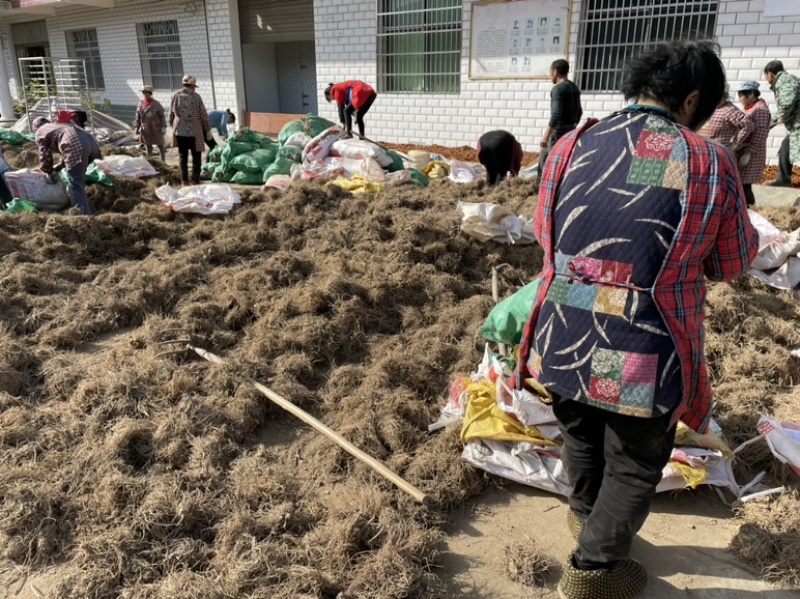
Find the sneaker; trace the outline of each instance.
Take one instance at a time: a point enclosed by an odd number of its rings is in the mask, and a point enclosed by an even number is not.
[[[775,179],[764,183],[765,186],[780,187],[792,187],[791,181],[787,181],[782,179]]]
[[[647,585],[647,573],[642,564],[633,559],[627,559],[620,562],[610,571],[604,570],[580,570],[575,567],[573,561],[573,556],[570,556],[557,590],[561,599],[631,599],[641,593]]]

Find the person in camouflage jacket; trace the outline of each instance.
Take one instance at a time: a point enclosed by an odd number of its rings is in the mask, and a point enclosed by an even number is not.
[[[791,187],[792,165],[800,162],[800,78],[786,72],[781,61],[775,60],[768,63],[764,69],[765,77],[775,95],[777,106],[777,111],[772,117],[771,127],[782,123],[789,133],[783,141],[779,150],[779,177],[766,185]]]

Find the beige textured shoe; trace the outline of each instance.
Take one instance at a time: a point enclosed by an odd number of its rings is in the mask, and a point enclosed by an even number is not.
[[[643,566],[636,560],[628,559],[621,562],[610,572],[599,570],[580,570],[574,567],[571,556],[564,568],[564,572],[558,587],[558,591],[560,599],[630,599],[636,596],[644,590],[647,584],[647,573]]]
[[[567,518],[568,527],[571,534],[573,538],[577,541],[583,524],[579,520],[577,516],[572,509],[568,509]]]

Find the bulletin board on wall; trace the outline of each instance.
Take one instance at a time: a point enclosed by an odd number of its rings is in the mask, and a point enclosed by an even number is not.
[[[550,66],[553,61],[568,56],[571,9],[571,0],[508,0],[479,2],[471,4],[469,79],[531,79],[548,78]]]

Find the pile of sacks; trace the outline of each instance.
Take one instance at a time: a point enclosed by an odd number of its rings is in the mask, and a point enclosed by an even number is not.
[[[459,427],[463,447],[462,458],[476,467],[511,480],[562,495],[569,494],[569,484],[561,457],[562,438],[551,406],[546,399],[525,389],[513,389],[510,384],[515,366],[515,358],[490,352],[487,344],[482,361],[470,376],[458,377],[451,385],[448,401],[442,410],[439,420],[430,426],[430,430]],[[674,448],[656,491],[661,492],[707,484],[730,492],[736,502],[743,502],[766,493],[779,492],[782,488],[764,490],[758,484],[762,476],[742,487],[735,481],[732,465],[735,453],[724,440],[720,427],[712,420],[709,432],[700,435],[679,422]],[[539,284],[537,279],[494,307],[479,333],[488,340],[516,348],[510,356],[518,356],[517,348]],[[800,445],[792,446],[793,435],[797,433],[796,443],[800,443],[800,430],[791,424],[770,422],[770,427],[758,431],[759,435],[774,434],[769,447],[780,444],[782,454],[773,451],[780,460],[795,463],[788,455],[797,453],[797,462],[800,467]],[[776,435],[779,423],[781,436]]]
[[[202,168],[201,178],[215,182],[228,182],[244,185],[262,185],[266,188],[284,190],[295,180],[324,180],[354,192],[378,191],[388,184],[411,182],[427,187],[430,178],[447,177],[457,182],[471,182],[483,174],[470,165],[453,161],[449,163],[439,158],[428,161],[421,169],[396,152],[361,139],[342,139],[343,132],[337,125],[311,113],[303,118],[289,122],[281,129],[277,143],[268,137],[246,128],[239,130],[225,146],[215,148],[209,155],[209,163]]]

